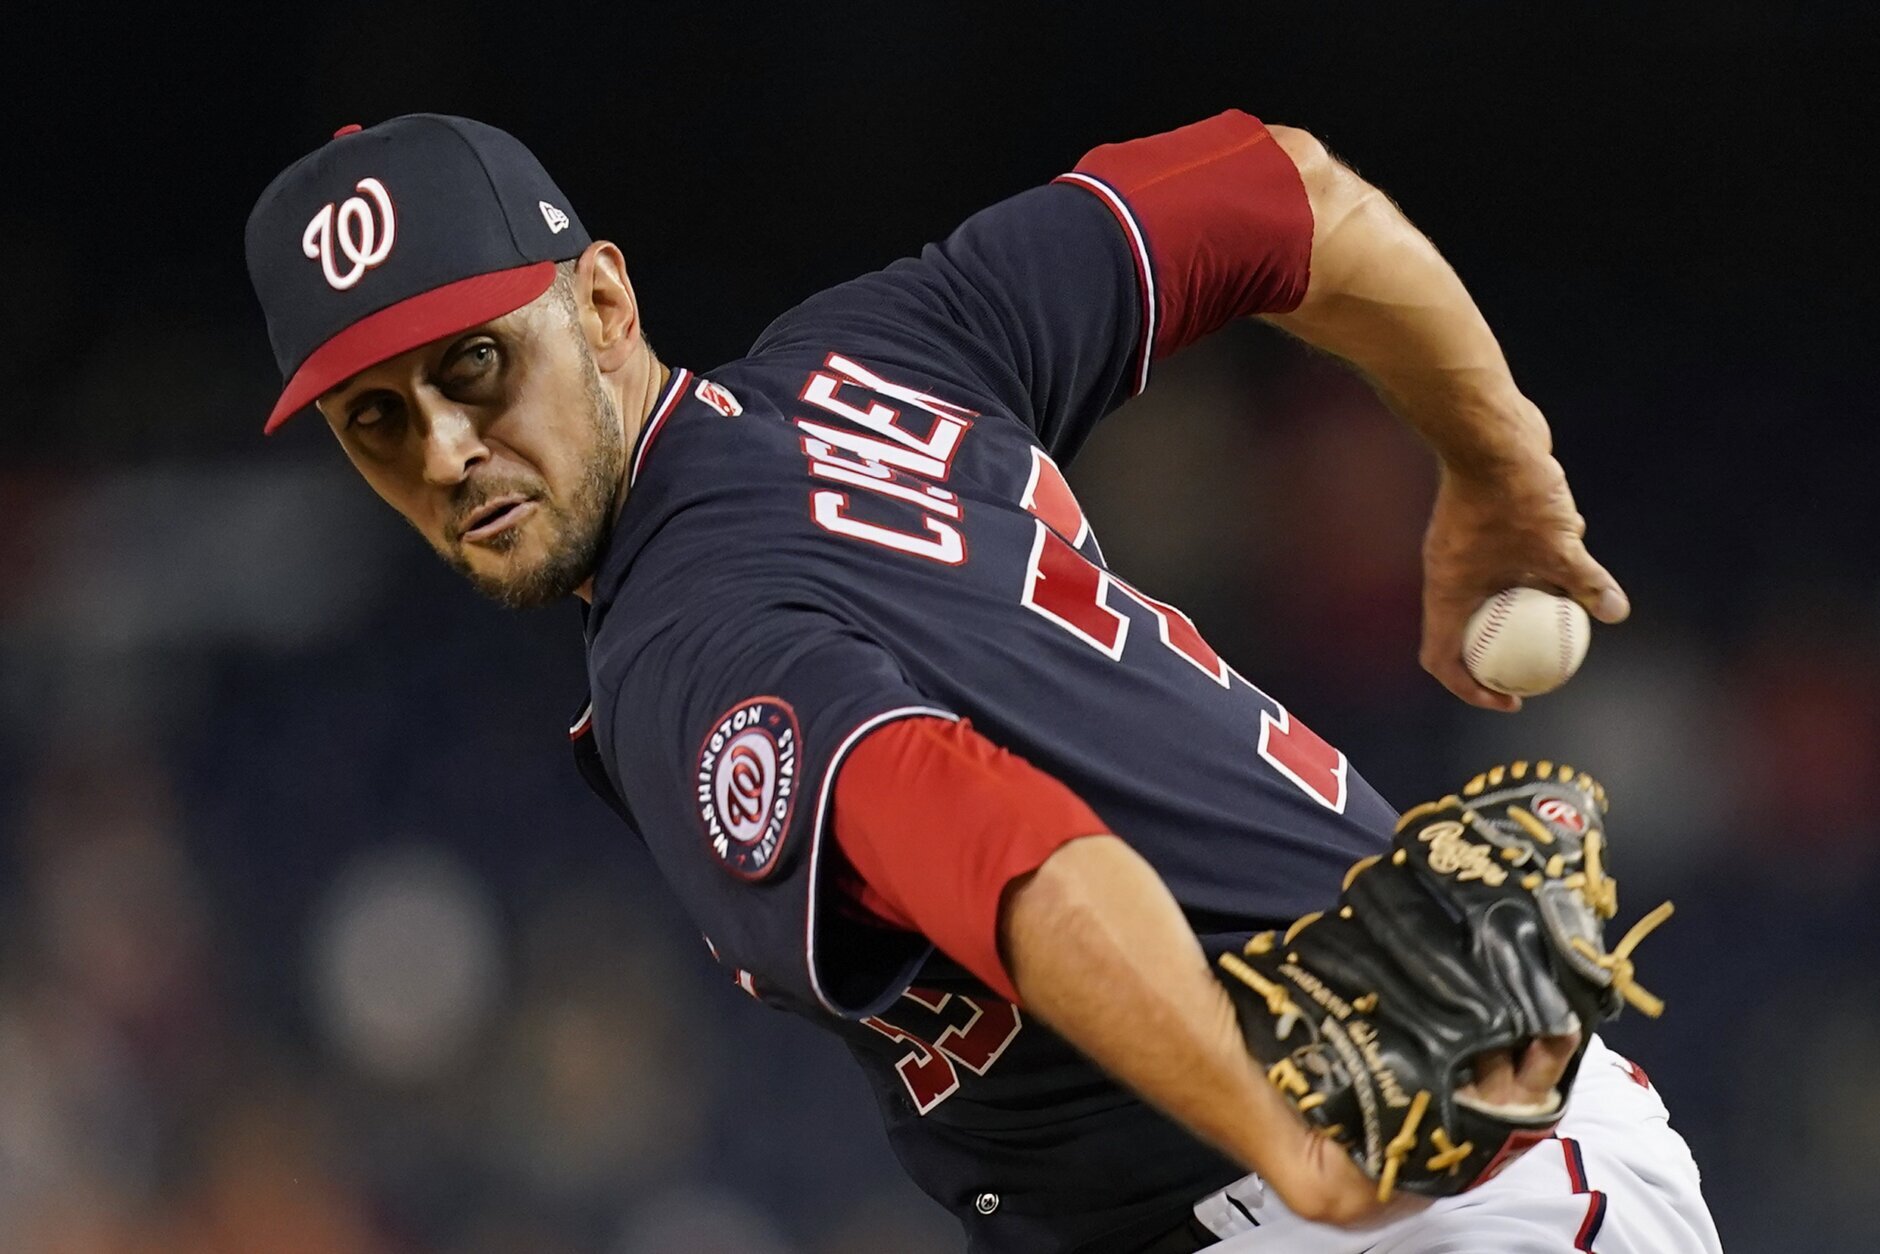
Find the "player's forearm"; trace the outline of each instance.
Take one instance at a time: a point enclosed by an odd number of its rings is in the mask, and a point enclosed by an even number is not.
[[[1307,1147],[1307,1133],[1266,1082],[1246,1052],[1229,998],[1211,974],[1205,957],[1180,908],[1149,864],[1117,838],[1103,835],[1065,844],[1035,872],[1007,892],[1000,928],[1008,970],[1026,1008],[1129,1087],[1249,1168],[1268,1174],[1287,1170]]]
[[[1336,160],[1309,133],[1275,126],[1270,131],[1298,166],[1315,217],[1308,293],[1294,311],[1266,319],[1309,343],[1352,362],[1374,381],[1394,410],[1421,433],[1448,465],[1462,470],[1489,468],[1548,452],[1551,442],[1545,420],[1517,389],[1499,345],[1472,297],[1432,243],[1379,191]]]

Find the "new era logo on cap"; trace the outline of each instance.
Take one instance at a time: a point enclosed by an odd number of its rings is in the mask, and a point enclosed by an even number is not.
[[[562,194],[527,147],[501,130],[465,118],[413,113],[364,129],[351,125],[286,169],[266,188],[250,215],[246,235],[247,262],[286,386],[266,425],[270,431],[333,387],[374,364],[515,310],[541,296],[553,281],[555,262],[578,257],[591,241]]]

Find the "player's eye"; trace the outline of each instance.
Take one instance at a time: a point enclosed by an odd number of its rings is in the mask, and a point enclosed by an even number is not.
[[[380,391],[366,393],[355,399],[346,411],[346,431],[358,440],[381,444],[394,438],[401,426],[405,411],[402,403],[395,394]]]
[[[444,376],[448,382],[458,384],[474,383],[492,375],[501,364],[501,354],[494,341],[485,336],[466,341],[453,349],[446,362]]]

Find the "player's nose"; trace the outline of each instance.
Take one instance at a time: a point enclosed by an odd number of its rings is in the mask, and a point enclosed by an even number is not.
[[[431,397],[421,401],[417,407],[417,418],[423,443],[423,463],[426,482],[440,487],[453,487],[466,479],[474,466],[489,459],[490,454],[474,421],[463,408],[441,398]]]

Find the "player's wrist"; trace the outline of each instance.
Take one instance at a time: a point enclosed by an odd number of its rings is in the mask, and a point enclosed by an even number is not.
[[[1546,464],[1552,457],[1552,432],[1540,410],[1507,380],[1486,383],[1449,377],[1431,378],[1426,376],[1409,383],[1385,384],[1384,392],[1389,405],[1422,436],[1436,454],[1445,472],[1460,478],[1489,482],[1520,475]]]

